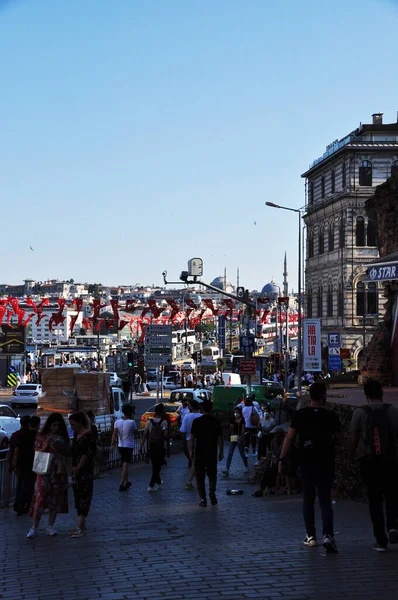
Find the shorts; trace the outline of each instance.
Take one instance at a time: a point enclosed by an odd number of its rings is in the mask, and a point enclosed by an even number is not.
[[[121,457],[121,461],[124,463],[131,463],[133,454],[133,448],[125,447],[119,447],[119,452]]]

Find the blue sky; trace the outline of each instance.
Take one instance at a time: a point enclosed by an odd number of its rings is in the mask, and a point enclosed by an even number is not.
[[[391,0],[336,0],[332,3],[311,0],[276,2],[265,0],[25,0],[0,1],[0,188],[2,212],[2,257],[1,282],[16,283],[28,276],[40,280],[55,278],[107,283],[161,283],[164,268],[174,280],[192,256],[203,257],[205,282],[227,270],[232,281],[239,266],[242,285],[259,289],[272,277],[281,282],[284,254],[287,250],[291,285],[296,286],[297,222],[293,214],[264,207],[265,200],[300,208],[304,203],[304,181],[299,177],[313,159],[321,155],[328,143],[370,120],[372,112],[383,111],[387,122],[395,121],[398,108],[396,64],[398,53],[398,3]]]

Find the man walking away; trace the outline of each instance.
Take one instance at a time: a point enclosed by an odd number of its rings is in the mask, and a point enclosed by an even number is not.
[[[191,460],[194,464],[200,501],[199,507],[207,507],[205,483],[206,472],[209,480],[209,494],[211,505],[215,506],[218,502],[216,497],[217,469],[217,449],[219,450],[218,459],[219,461],[223,460],[223,437],[221,423],[212,413],[212,402],[206,399],[202,404],[202,417],[194,420],[192,424],[190,442],[190,452]]]
[[[296,411],[284,442],[279,463],[279,472],[283,474],[284,462],[297,434],[299,435],[300,447],[299,458],[300,472],[304,496],[303,501],[303,512],[307,535],[304,540],[304,545],[308,547],[317,547],[314,506],[317,490],[322,515],[323,531],[323,546],[328,553],[336,553],[337,549],[334,538],[333,519],[333,513],[331,501],[331,493],[334,476],[335,450],[335,445],[342,445],[343,441],[339,419],[335,413],[324,408],[327,389],[324,381],[317,381],[310,386],[310,406]]]
[[[158,491],[162,483],[160,476],[160,472],[165,460],[165,445],[168,439],[168,424],[164,416],[164,403],[155,405],[155,417],[148,420],[141,442],[140,451],[141,451],[146,440],[148,439],[149,455],[152,465],[152,476],[148,488],[148,492]]]
[[[127,491],[132,484],[128,479],[128,467],[132,460],[134,446],[135,432],[137,430],[137,426],[134,420],[134,409],[132,405],[126,404],[122,408],[123,416],[121,419],[117,419],[114,425],[114,429],[112,437],[112,447],[116,445],[116,441],[118,438],[118,446],[122,464],[122,471],[119,492]]]
[[[184,448],[184,452],[189,459],[188,466],[191,470],[189,478],[185,486],[189,490],[193,489],[192,481],[195,475],[195,471],[192,465],[190,455],[189,448],[191,433],[192,424],[197,418],[202,416],[199,410],[199,403],[195,400],[190,401],[190,407],[192,411],[187,413],[183,418],[182,423],[180,430],[181,433],[185,433]]]
[[[367,488],[369,507],[376,542],[372,549],[381,552],[387,551],[388,542],[394,544],[398,543],[398,479],[397,456],[398,430],[398,409],[394,406],[383,402],[383,391],[381,385],[378,381],[369,379],[364,386],[364,391],[368,404],[355,410],[350,426],[349,454],[351,458],[357,453],[362,478]],[[384,502],[386,513],[386,524],[384,516]],[[387,523],[388,537],[386,532]]]
[[[28,513],[31,503],[37,474],[32,471],[34,458],[34,451],[36,435],[40,427],[40,417],[36,416],[28,417],[28,427],[21,432],[17,439],[13,462],[16,474],[18,479],[16,493],[16,504],[18,516]]]

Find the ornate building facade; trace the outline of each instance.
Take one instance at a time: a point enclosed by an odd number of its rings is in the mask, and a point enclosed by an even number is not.
[[[330,144],[323,155],[315,161],[302,176],[306,179],[306,204],[304,218],[307,239],[305,270],[305,309],[307,317],[321,317],[323,356],[327,360],[327,334],[337,332],[341,335],[341,347],[349,350],[355,365],[361,364],[363,347],[368,343],[384,311],[381,284],[366,281],[366,265],[379,257],[375,227],[365,212],[365,201],[374,194],[376,187],[398,172],[398,123],[383,124],[383,114],[373,114],[373,123],[362,125],[345,137]]]

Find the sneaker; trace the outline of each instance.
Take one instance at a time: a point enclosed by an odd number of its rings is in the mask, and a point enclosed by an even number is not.
[[[387,550],[387,546],[382,545],[377,543],[376,542],[373,546],[373,550],[377,551],[378,552],[386,552]]]
[[[206,499],[201,499],[199,505],[199,507],[207,507],[207,503]]]
[[[398,531],[395,529],[391,529],[389,532],[389,543],[393,544],[397,544],[398,542]]]
[[[119,492],[123,492],[127,491],[128,488],[126,484],[126,486],[120,485],[119,488]]]
[[[156,487],[148,486],[148,490],[147,488],[148,493],[156,491],[155,488]]]
[[[29,539],[32,539],[36,537],[37,535],[37,531],[35,527],[32,527],[29,531],[26,537]]]
[[[154,486],[154,490],[157,491],[158,491],[162,488],[161,487],[159,484],[155,484]]]
[[[214,506],[218,504],[218,501],[216,496],[215,493],[210,493],[209,496],[211,505]]]
[[[317,541],[316,537],[307,535],[304,540],[303,543],[305,546],[310,547],[317,547]]]
[[[226,476],[229,476],[229,469],[226,469],[222,471],[222,474]]]
[[[58,533],[56,529],[54,527],[50,526],[48,527],[47,528],[47,535],[51,537],[56,536]]]
[[[126,489],[130,488],[132,486],[132,482],[128,481],[126,484]]]
[[[74,539],[76,538],[80,538],[84,536],[86,532],[86,530],[79,528],[77,528],[72,534],[70,537]]]
[[[323,544],[322,544],[325,549],[327,553],[337,553],[338,551],[334,538],[331,536],[325,535],[323,540]]]
[[[185,489],[189,490],[193,490],[194,488],[193,484],[191,482],[187,482],[185,485]]]

